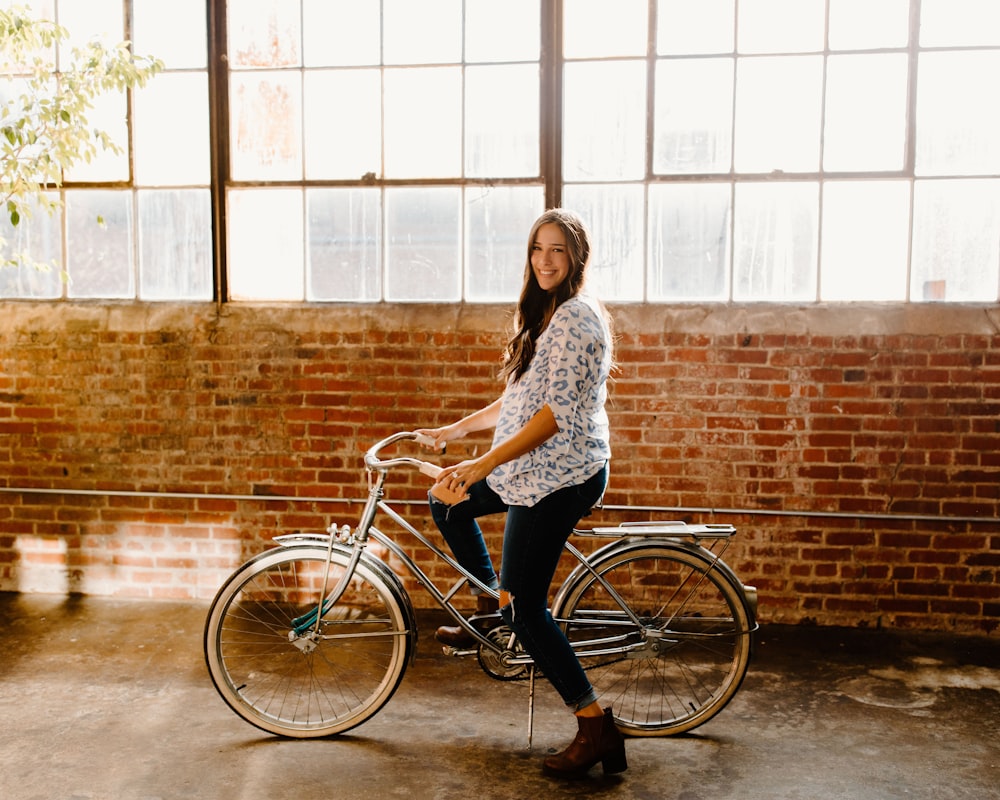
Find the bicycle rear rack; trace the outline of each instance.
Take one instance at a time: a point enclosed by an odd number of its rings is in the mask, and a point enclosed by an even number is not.
[[[650,522],[625,522],[613,527],[600,526],[590,529],[574,530],[575,535],[609,538],[648,536],[664,536],[672,538],[707,539],[727,539],[737,532],[733,525],[718,523],[691,524],[680,521],[652,521]]]

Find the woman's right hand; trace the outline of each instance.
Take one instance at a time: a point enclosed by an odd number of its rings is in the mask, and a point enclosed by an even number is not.
[[[418,429],[413,432],[417,434],[433,441],[433,444],[421,443],[424,448],[440,453],[444,450],[448,442],[460,437],[456,436],[452,426],[445,426],[440,428],[428,429]]]

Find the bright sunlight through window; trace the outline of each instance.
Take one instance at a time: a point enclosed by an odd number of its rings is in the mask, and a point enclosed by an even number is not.
[[[415,0],[255,0],[251,2],[133,0],[127,19],[120,0],[92,0],[84,14],[75,0],[36,0],[33,8],[70,28],[76,41],[95,35],[132,40],[137,51],[161,57],[168,68],[131,99],[111,98],[92,112],[127,145],[124,155],[96,160],[66,176],[55,217],[40,214],[1,235],[56,267],[50,273],[0,270],[0,297],[304,302],[512,302],[520,285],[528,225],[549,204],[573,207],[591,224],[596,247],[591,272],[597,292],[608,302],[997,302],[1000,297],[1000,103],[1000,3],[990,0]],[[0,101],[17,98],[18,68],[7,66]],[[224,17],[226,36],[209,41],[207,11]]]

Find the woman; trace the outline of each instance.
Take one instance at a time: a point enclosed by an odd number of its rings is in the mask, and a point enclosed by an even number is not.
[[[548,610],[548,591],[566,540],[582,516],[597,503],[606,488],[610,452],[605,404],[606,384],[612,364],[612,343],[608,321],[599,303],[581,292],[591,251],[588,232],[579,217],[564,209],[551,209],[536,220],[530,232],[523,286],[515,318],[516,331],[506,345],[500,376],[506,385],[502,396],[488,406],[448,426],[418,431],[434,440],[436,449],[480,430],[496,429],[490,451],[443,470],[431,492],[432,515],[458,561],[487,587],[500,590],[500,614],[578,719],[578,733],[567,749],[544,760],[546,773],[575,778],[601,760],[605,772],[621,772],[627,768],[624,740],[614,724],[610,709],[603,710],[570,644]],[[505,511],[507,515],[499,582],[476,517]],[[462,628],[441,628],[439,638],[458,647],[467,644]],[[435,499],[434,492],[441,487],[468,497],[450,507]],[[492,596],[480,596],[478,614],[490,612]]]

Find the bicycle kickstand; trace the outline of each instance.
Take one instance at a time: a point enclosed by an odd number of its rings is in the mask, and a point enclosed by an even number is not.
[[[529,681],[528,704],[528,749],[530,753],[532,748],[533,732],[534,691],[535,689],[535,666],[532,664],[529,668]]]

